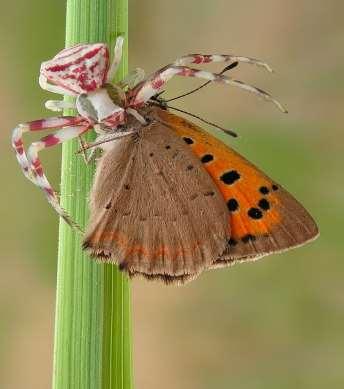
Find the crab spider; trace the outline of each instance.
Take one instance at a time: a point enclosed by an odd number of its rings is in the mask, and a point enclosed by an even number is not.
[[[100,139],[105,139],[111,134],[114,140],[124,135],[130,135],[134,130],[128,124],[128,118],[132,115],[142,126],[146,124],[145,119],[140,113],[140,109],[149,103],[150,99],[159,92],[170,79],[176,75],[188,77],[195,77],[238,87],[260,96],[267,100],[272,102],[284,112],[283,107],[266,92],[242,82],[223,75],[195,69],[188,67],[189,64],[201,64],[213,62],[243,62],[263,67],[270,71],[270,67],[263,62],[251,58],[228,55],[208,55],[194,54],[185,56],[166,66],[145,79],[143,69],[137,69],[119,83],[113,83],[114,77],[120,63],[122,54],[123,38],[119,36],[115,42],[113,61],[109,63],[109,51],[107,45],[102,43],[86,44],[81,44],[62,50],[52,59],[41,64],[39,83],[42,88],[53,93],[75,97],[75,102],[52,100],[46,101],[46,107],[54,111],[60,111],[66,108],[74,108],[78,111],[76,116],[57,116],[20,124],[13,130],[12,143],[18,161],[25,176],[43,190],[49,202],[60,216],[70,224],[75,225],[60,205],[56,194],[44,173],[38,154],[42,150],[80,136],[90,130],[96,128]],[[26,153],[22,138],[24,132],[47,130],[57,130],[54,134],[50,134],[31,144]]]

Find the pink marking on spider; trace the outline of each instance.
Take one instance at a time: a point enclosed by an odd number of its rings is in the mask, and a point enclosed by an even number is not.
[[[15,149],[19,155],[22,155],[24,152],[23,143],[21,139],[17,140],[14,140],[13,144],[15,148]]]
[[[59,138],[52,134],[51,134],[42,138],[41,140],[44,144],[44,147],[48,147],[56,145],[61,142],[60,141]]]
[[[109,53],[106,44],[96,44],[82,45],[76,50],[64,51],[62,56],[56,56],[51,60],[43,63],[41,67],[41,74],[51,83],[62,87],[78,94],[85,92],[90,92],[102,87],[105,81],[109,67]],[[80,74],[77,78],[70,77],[71,74]]]
[[[157,89],[159,89],[163,86],[165,82],[164,81],[161,77],[157,77],[157,78],[153,80],[151,84],[153,89],[159,90]]]
[[[198,72],[194,70],[189,68],[183,67],[185,68],[182,68],[178,74],[179,75],[187,77],[192,77],[196,75],[194,74]]]
[[[116,127],[121,124],[125,122],[126,116],[125,111],[121,111],[116,114],[111,115],[106,118],[105,117],[102,121],[106,126],[111,127]]]
[[[203,55],[203,63],[208,63],[212,62],[212,56],[210,55]]]
[[[30,123],[30,131],[38,131],[44,128],[45,122],[44,118],[43,120],[35,120],[31,122]]]
[[[95,68],[99,66],[99,62],[94,63],[90,68],[90,70],[93,74],[95,69],[97,69]]]
[[[85,119],[81,117],[68,116],[64,116],[66,117],[58,118],[54,118],[35,120],[30,122],[29,132],[30,131],[39,131],[47,128],[52,129],[70,125],[72,124],[75,125],[83,123]]]
[[[201,55],[195,55],[195,57],[193,59],[192,63],[197,64],[201,64],[203,60],[203,56]]]
[[[86,66],[84,65],[78,67],[74,69],[72,69],[73,74],[74,73],[81,73],[86,70]]]
[[[22,145],[21,147],[16,147],[16,150],[20,156],[21,155],[24,153],[24,149]]]
[[[44,175],[43,170],[41,163],[39,159],[36,159],[31,162],[33,169],[33,170],[38,176],[42,177]]]
[[[87,59],[91,59],[92,58],[100,52],[101,47],[99,48],[95,48],[95,49],[91,51],[86,53],[85,55],[80,57],[75,60],[68,63],[62,64],[57,64],[53,66],[45,68],[47,72],[60,72],[72,67],[72,66],[83,62]]]
[[[48,187],[46,187],[42,189],[49,195],[47,196],[55,197],[55,193],[53,189]]]
[[[93,79],[90,83],[88,80],[84,74],[85,73],[81,74],[79,78],[78,79],[79,82],[81,87],[84,91],[90,92],[96,89],[97,89],[97,82],[94,80]]]

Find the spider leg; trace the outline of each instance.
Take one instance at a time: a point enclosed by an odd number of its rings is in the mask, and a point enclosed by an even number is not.
[[[146,80],[142,82],[130,92],[130,105],[135,107],[142,104],[147,101],[159,91],[171,78],[177,75],[188,77],[194,77],[227,84],[240,88],[257,95],[268,101],[273,103],[283,112],[287,112],[286,110],[277,100],[273,99],[271,95],[260,89],[243,82],[221,74],[212,73],[207,71],[195,69],[184,66],[167,65],[167,66],[159,70]]]
[[[114,78],[119,66],[122,56],[122,49],[124,41],[124,38],[120,35],[116,40],[114,48],[114,56],[111,64],[109,69],[107,73],[106,82],[110,83]]]
[[[34,182],[34,177],[31,172],[29,163],[24,148],[22,137],[24,132],[38,131],[50,129],[56,129],[60,127],[77,125],[86,123],[85,119],[78,117],[69,117],[53,117],[46,119],[37,120],[21,124],[20,124],[13,130],[12,135],[12,146],[15,151],[17,159],[20,165],[25,176],[30,180]]]
[[[22,139],[23,133],[31,131],[37,131],[49,129],[55,129],[60,127],[71,126],[83,126],[82,128],[89,125],[85,119],[81,117],[52,117],[47,119],[37,120],[30,122],[24,123],[19,125],[13,130],[12,137],[12,145],[15,151],[16,157],[25,176],[36,185],[40,186],[37,181],[37,176],[36,172],[32,170],[31,162],[26,153],[24,149],[23,141]],[[67,216],[64,211],[64,217],[66,220]],[[51,195],[56,198],[55,192]]]
[[[219,55],[217,54],[211,55],[193,54],[189,54],[178,59],[174,62],[174,65],[181,66],[192,64],[197,64],[227,62],[239,62],[246,63],[258,66],[258,67],[262,67],[269,71],[269,72],[273,72],[272,68],[266,63],[257,59],[253,58],[233,55]]]
[[[76,109],[76,105],[75,102],[73,102],[62,100],[47,100],[45,103],[45,107],[50,110],[55,112],[62,111],[65,109]]]
[[[145,73],[143,69],[141,68],[137,68],[132,71],[124,78],[119,82],[118,81],[118,86],[123,89],[132,89],[145,79]]]
[[[65,127],[52,134],[50,134],[42,138],[38,141],[32,143],[27,152],[27,159],[30,165],[30,168],[34,175],[35,179],[34,183],[44,191],[48,201],[59,215],[61,217],[70,225],[73,227],[79,227],[69,216],[59,203],[59,201],[55,192],[44,173],[41,162],[37,153],[46,148],[57,145],[65,141],[70,140],[79,136],[83,133],[89,130],[91,124],[87,123],[86,125],[72,126]]]

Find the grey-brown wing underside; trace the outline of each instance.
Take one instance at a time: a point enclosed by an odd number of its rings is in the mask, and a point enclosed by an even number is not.
[[[229,214],[226,204],[213,181],[198,159],[172,130],[161,124],[153,123],[132,136],[114,142],[113,147],[104,154],[98,165],[90,201],[91,215],[83,246],[97,259],[116,263],[131,276],[141,274],[148,278],[157,278],[169,282],[183,282],[196,276],[224,252],[229,236]]]

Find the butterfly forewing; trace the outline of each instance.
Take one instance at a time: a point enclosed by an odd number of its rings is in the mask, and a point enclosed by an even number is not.
[[[132,136],[116,141],[101,159],[98,165],[90,202],[91,212],[90,223],[83,246],[94,256],[102,260],[118,263],[121,269],[127,271],[131,275],[141,274],[149,278],[159,278],[167,282],[178,281],[182,282],[195,277],[223,253],[230,235],[230,227],[228,223],[229,211],[218,188],[197,157],[190,150],[183,140],[170,128],[154,121],[153,123]]]
[[[239,154],[221,142],[192,123],[180,117],[160,109],[159,114],[162,121],[169,124],[186,143],[192,151],[198,157],[220,191],[227,205],[229,213],[228,223],[230,224],[231,234],[227,247],[221,258],[214,258],[213,267],[221,266],[235,262],[250,259],[255,259],[271,253],[283,251],[303,244],[315,238],[319,233],[315,222],[305,209],[286,191]]]

